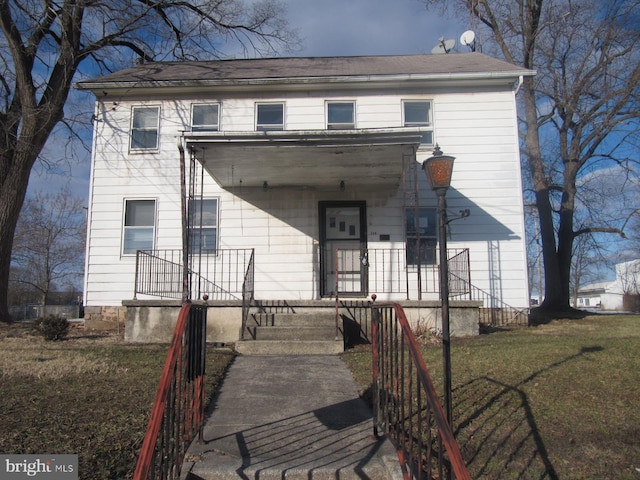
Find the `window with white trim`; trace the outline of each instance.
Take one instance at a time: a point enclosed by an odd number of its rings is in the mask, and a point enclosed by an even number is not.
[[[412,265],[414,266],[418,264],[418,249],[420,252],[420,265],[436,265],[436,259],[437,235],[436,220],[437,210],[433,207],[420,207],[416,213],[416,207],[406,208],[405,214],[406,222],[406,247],[407,265]]]
[[[421,145],[425,145],[429,146],[433,145],[433,134],[432,111],[432,102],[428,100],[403,100],[403,125],[407,127],[423,127],[428,130],[423,131]]]
[[[146,106],[144,107],[133,107],[132,112],[132,116],[130,142],[130,150],[146,150],[158,148],[158,133],[159,127],[160,107],[156,106]]]
[[[256,106],[256,131],[275,131],[284,130],[284,103],[258,103]]]
[[[347,101],[332,101],[326,103],[327,109],[326,115],[327,121],[327,129],[331,130],[342,129],[355,129],[355,102]]]
[[[147,199],[131,199],[125,200],[122,251],[122,255],[134,255],[139,250],[153,250],[154,246],[155,231],[156,201]]]
[[[218,198],[205,198],[190,200],[189,207],[190,244],[191,252],[195,254],[216,254],[218,243]]]
[[[194,104],[192,107],[192,118],[191,127],[192,131],[219,131],[219,104]]]

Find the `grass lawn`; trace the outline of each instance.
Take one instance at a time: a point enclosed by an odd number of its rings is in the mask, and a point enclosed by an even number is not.
[[[169,345],[128,345],[115,335],[89,335],[81,330],[73,331],[65,341],[48,342],[32,333],[30,328],[23,325],[0,326],[0,452],[7,454],[79,454],[79,479],[120,479],[132,477]],[[232,357],[231,353],[211,349],[207,357],[207,396],[211,396]]]
[[[453,413],[455,433],[472,477],[490,479],[640,479],[640,316],[609,316],[601,315],[578,320],[562,320],[535,327],[500,331],[473,338],[453,339],[452,346]],[[348,351],[343,357],[363,391],[371,385],[370,347]],[[425,359],[440,392],[442,376],[442,355],[440,347],[432,343],[424,346]]]

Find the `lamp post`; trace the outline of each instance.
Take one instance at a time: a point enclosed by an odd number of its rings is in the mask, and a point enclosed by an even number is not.
[[[437,144],[433,155],[423,162],[423,168],[430,186],[437,196],[438,200],[438,220],[439,266],[443,345],[444,393],[445,411],[448,423],[452,425],[452,404],[450,336],[449,311],[449,292],[446,235],[447,217],[445,196],[450,184],[455,157],[444,155]]]

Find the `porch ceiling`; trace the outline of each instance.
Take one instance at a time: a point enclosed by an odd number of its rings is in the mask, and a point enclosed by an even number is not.
[[[420,145],[421,133],[420,128],[394,128],[389,129],[334,131],[323,130],[315,131],[230,132],[188,133],[185,137],[186,147],[193,152],[209,174],[224,188],[245,187],[263,187],[266,181],[267,187],[339,188],[341,182],[345,181],[345,188],[392,188],[400,183],[403,171],[409,160],[415,160],[415,150]]]

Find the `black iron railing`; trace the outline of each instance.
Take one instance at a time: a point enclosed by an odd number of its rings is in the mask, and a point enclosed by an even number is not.
[[[255,278],[254,253],[252,253],[245,273],[242,290],[242,323],[240,335],[240,339],[244,339],[246,329],[251,307],[254,303],[255,295],[254,276]]]
[[[492,326],[496,327],[503,326],[529,326],[529,308],[516,308],[509,305],[487,292],[472,285],[471,288],[471,299],[482,302],[479,312],[479,321],[480,325]]]
[[[332,270],[336,273],[335,285],[336,291],[340,294],[351,292],[357,292],[361,290],[360,282],[365,277],[367,284],[368,291],[377,294],[387,293],[396,294],[404,294],[407,299],[416,298],[418,291],[425,294],[437,294],[439,290],[439,270],[436,262],[436,251],[429,257],[434,259],[434,263],[426,263],[420,266],[407,262],[407,254],[405,248],[376,249],[349,249],[339,248],[333,256],[336,264]],[[448,249],[450,278],[450,295],[468,295],[470,282],[469,249]],[[363,262],[366,267],[366,275],[361,272]]]
[[[172,343],[167,357],[134,475],[134,480],[163,479],[178,479],[186,451],[197,434],[201,438],[204,422],[204,397],[206,341],[206,307],[187,303],[182,306],[174,332]]]
[[[385,432],[396,448],[405,479],[441,479],[445,478],[470,479],[451,427],[447,422],[443,409],[414,335],[403,310],[398,304],[373,305],[372,316],[373,385],[374,391],[374,433]]]
[[[339,249],[334,256],[336,260],[335,271],[335,280],[336,302],[346,292],[359,291],[361,279],[366,278],[368,292],[379,294],[398,294],[405,295],[407,300],[424,298],[417,293],[432,295],[435,300],[439,291],[439,270],[437,264],[415,265],[407,264],[406,251],[403,247],[389,249],[373,249],[357,250]],[[448,249],[449,299],[482,301],[480,309],[480,324],[495,326],[518,325],[528,325],[529,309],[512,307],[504,302],[498,297],[471,284],[471,274],[469,249]],[[360,265],[363,261],[367,264],[366,275],[359,273]],[[426,256],[439,261],[435,251],[432,256]]]
[[[469,296],[471,293],[471,273],[470,266],[469,249],[463,249],[461,250],[447,250],[448,252],[449,293],[450,297],[460,297]]]
[[[193,257],[193,261],[189,262],[192,266],[189,272],[189,298],[202,298],[206,295],[211,300],[237,300],[241,299],[245,273],[250,260],[253,256],[253,249],[218,249],[215,254]],[[138,299],[140,294],[157,297],[179,299],[183,297],[183,250],[152,250],[152,251],[137,251],[136,264],[134,299]]]

